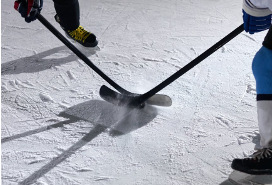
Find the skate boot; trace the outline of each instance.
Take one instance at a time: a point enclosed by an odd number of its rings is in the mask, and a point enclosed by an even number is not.
[[[249,174],[256,175],[272,175],[272,148],[264,148],[255,152],[251,158],[239,159],[234,159],[231,165],[232,169]]]
[[[65,32],[67,36],[77,42],[86,47],[93,47],[97,46],[98,42],[96,39],[96,36],[94,34],[87,31],[81,26],[80,25],[77,29],[73,30],[66,30],[66,29],[62,27],[62,28]],[[55,20],[59,23],[60,23],[60,19],[59,19],[58,15],[55,15]]]

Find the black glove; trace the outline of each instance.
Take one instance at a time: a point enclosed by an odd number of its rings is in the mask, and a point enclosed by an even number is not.
[[[22,17],[24,17],[26,22],[30,23],[32,21],[36,20],[36,15],[41,12],[43,4],[43,0],[16,0],[14,3],[14,8],[20,13]]]

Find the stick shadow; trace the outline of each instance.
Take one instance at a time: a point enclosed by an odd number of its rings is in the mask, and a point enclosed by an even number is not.
[[[150,122],[156,117],[158,113],[156,108],[151,106],[147,105],[142,109],[131,109],[126,107],[122,107],[116,106],[105,101],[97,100],[91,100],[74,106],[69,108],[63,112],[59,114],[60,116],[71,119],[77,119],[84,120],[91,123],[95,125],[102,125],[109,128],[109,134],[112,136],[116,136],[123,135],[129,133],[146,125]]]
[[[220,185],[235,185],[233,183],[228,180],[225,180],[225,181],[219,184]]]
[[[46,131],[47,131],[54,128],[62,127],[67,124],[73,123],[79,120],[71,119],[69,120],[62,121],[48,126],[46,126],[36,129],[32,130],[22,133],[14,135],[7,137],[2,138],[1,141],[2,144],[8,142],[13,141],[13,140],[25,137],[36,134]]]
[[[33,73],[43,71],[55,66],[59,66],[76,60],[79,58],[74,54],[65,46],[60,46],[55,48],[54,48],[34,55],[17,59],[9,62],[2,63],[1,67],[1,71],[2,75],[14,74],[29,73]],[[97,50],[96,48],[91,49],[80,50],[88,57],[95,54]],[[53,55],[58,55],[56,56]]]
[[[58,115],[69,119],[67,121],[63,121],[55,124],[37,129],[13,136],[6,138],[2,138],[2,143],[41,132],[46,131],[53,128],[62,127],[63,125],[73,123],[77,121],[82,120],[92,123],[95,126],[88,133],[72,146],[63,152],[58,156],[50,161],[50,162],[43,166],[18,184],[22,185],[27,185],[35,183],[39,178],[43,176],[50,171],[59,164],[68,158],[81,148],[90,142],[100,134],[104,132],[108,131],[110,136],[114,137],[130,133],[131,132],[146,125],[154,119],[157,115],[157,109],[151,106],[147,106],[142,109],[130,109],[122,107],[118,107],[111,104],[107,102],[99,100],[91,100],[74,106],[69,108],[63,112]]]
[[[84,146],[96,137],[106,129],[107,128],[101,125],[98,125],[87,134],[72,146],[61,154],[55,158],[38,170],[24,180],[20,182],[19,181],[19,185],[29,185],[34,183],[41,177],[50,171],[59,164],[68,158],[78,150]]]

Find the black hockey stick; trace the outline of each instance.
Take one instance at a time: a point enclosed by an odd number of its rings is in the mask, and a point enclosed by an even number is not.
[[[202,61],[208,57],[216,51],[223,46],[242,32],[244,31],[244,27],[243,24],[242,24],[218,42],[211,47],[196,58],[182,68],[164,81],[149,91],[141,95],[135,96],[130,96],[123,94],[118,93],[112,90],[106,86],[102,86],[100,90],[100,96],[104,99],[118,105],[126,105],[134,107],[138,107],[144,102],[158,92],[173,82],[181,76],[190,70]]]
[[[37,14],[37,19],[48,29],[61,41],[72,51],[82,60],[91,68],[98,74],[106,81],[122,94],[131,94],[131,93],[127,91],[116,83],[104,73],[90,61],[87,57],[72,44],[50,23],[40,14]]]
[[[99,75],[107,82],[118,91],[123,94],[134,97],[135,96],[139,96],[139,94],[132,93],[126,90],[116,83],[103,72],[96,66],[79,50],[71,43],[52,25],[40,14],[37,14],[37,19],[48,29],[61,41],[72,51],[82,60]],[[170,97],[166,96],[167,95],[154,94],[154,97],[151,98],[149,102],[149,100],[146,102],[153,105],[166,106],[170,106],[172,102],[171,101]],[[167,103],[155,101],[153,100],[159,100],[162,98],[166,98],[167,102]],[[140,103],[143,104],[144,102]]]

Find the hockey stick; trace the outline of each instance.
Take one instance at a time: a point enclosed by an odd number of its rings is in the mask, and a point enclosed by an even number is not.
[[[134,97],[135,96],[139,96],[139,94],[132,93],[126,90],[116,83],[103,72],[96,66],[80,51],[63,36],[59,31],[44,18],[41,14],[37,14],[37,19],[49,30],[61,41],[72,51],[82,60],[99,75],[107,82],[118,91],[123,94],[125,95]],[[146,102],[153,105],[167,106],[170,106],[172,102],[171,101],[170,97],[166,96],[167,95],[154,94],[154,97],[149,101]],[[158,102],[154,101],[154,99],[156,100],[158,99],[159,100],[161,96],[167,99],[167,103],[162,102]],[[143,104],[144,102],[140,103]]]
[[[122,94],[131,94],[131,93],[127,91],[116,83],[104,73],[90,61],[87,57],[72,44],[50,23],[40,14],[37,14],[37,19],[48,29],[61,41],[72,51],[82,60],[91,68],[97,73],[106,81]]]
[[[158,92],[176,80],[181,76],[190,70],[202,61],[208,57],[216,51],[223,46],[242,32],[244,31],[244,27],[243,24],[242,24],[215,44],[200,55],[182,68],[164,81],[149,91],[141,95],[135,96],[134,97],[123,94],[118,93],[112,90],[106,86],[102,86],[100,90],[100,96],[104,99],[118,105],[123,105],[127,106],[138,107],[144,102]]]

